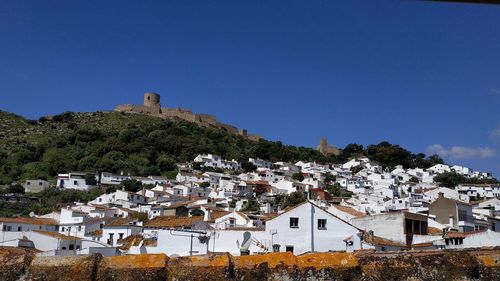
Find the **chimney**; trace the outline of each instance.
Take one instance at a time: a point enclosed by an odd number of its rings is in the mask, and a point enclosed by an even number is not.
[[[210,221],[211,219],[211,210],[207,209],[203,207],[201,208],[204,212],[204,221]]]
[[[454,218],[455,217],[451,216],[449,218],[449,224],[452,228],[454,225]]]

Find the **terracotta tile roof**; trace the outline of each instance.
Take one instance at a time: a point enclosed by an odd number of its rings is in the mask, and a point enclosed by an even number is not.
[[[340,211],[344,212],[345,213],[349,214],[355,217],[362,217],[366,216],[366,214],[358,211],[352,208],[344,206],[338,205],[331,205]]]
[[[58,225],[57,221],[53,219],[43,218],[32,218],[22,217],[12,218],[4,217],[0,217],[0,222],[13,223],[31,224],[36,225]]]
[[[101,237],[103,233],[103,231],[104,230],[100,229],[98,230],[97,230],[87,233],[86,236],[97,237]]]
[[[447,238],[464,238],[467,236],[463,233],[459,232],[449,232],[447,233],[442,237]]]
[[[183,227],[187,227],[192,225],[197,222],[202,221],[203,221],[204,217],[203,216],[183,217],[164,216],[160,216],[153,219],[145,224],[145,227],[171,228]]]
[[[40,234],[56,238],[64,240],[80,240],[82,239],[74,236],[69,236],[56,232],[51,231],[47,231],[33,230],[33,232],[40,233]]]
[[[84,221],[80,223],[76,223],[76,225],[83,225],[94,224],[104,222],[110,219],[111,218],[106,218],[94,217],[96,218],[91,218]],[[74,223],[71,223],[67,225],[74,225]]]
[[[223,229],[223,231],[265,231],[265,228],[251,227],[231,227]],[[222,230],[217,230],[220,231]]]
[[[138,213],[138,211],[135,211],[127,208],[121,207],[117,207],[118,209],[124,211],[128,213]]]
[[[265,221],[271,220],[272,219],[278,216],[280,214],[276,213],[266,213],[268,214],[263,214],[262,216],[262,220]]]
[[[216,209],[210,209],[211,213],[211,218],[210,222],[214,222],[215,220],[220,218],[228,214],[230,214],[230,212],[224,210]]]
[[[108,226],[124,226],[135,225],[131,222],[135,221],[134,219],[124,218],[119,218],[114,220],[109,223],[106,224],[105,227]]]
[[[168,209],[173,209],[184,206],[185,207],[187,207],[187,205],[191,204],[197,201],[198,200],[190,200],[188,201],[184,201],[173,204],[169,206],[166,206],[163,208]]]
[[[372,235],[371,237],[368,233],[365,233],[364,236],[364,241],[366,241],[366,242],[374,245],[385,246],[404,247],[406,247],[407,246],[403,243],[376,236]]]
[[[428,234],[431,235],[435,235],[442,234],[443,232],[443,231],[437,228],[433,227],[428,227]]]

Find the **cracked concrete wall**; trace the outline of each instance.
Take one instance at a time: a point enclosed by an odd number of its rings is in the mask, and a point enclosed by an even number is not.
[[[275,253],[247,256],[232,256],[228,254],[171,258],[161,254],[117,256],[113,257],[103,257],[97,254],[84,256],[66,257],[36,257],[34,251],[17,248],[0,247],[0,280],[17,280],[64,281],[68,280],[87,281],[122,280],[126,281],[157,280],[385,280],[500,280],[500,248],[472,250],[450,251],[375,252],[371,251],[361,251],[353,253],[338,252],[332,253],[313,253],[297,256],[290,253]]]

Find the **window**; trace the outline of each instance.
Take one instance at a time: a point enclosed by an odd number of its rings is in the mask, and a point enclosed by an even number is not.
[[[22,231],[22,227],[20,226],[19,225],[17,231]]]
[[[273,244],[272,248],[273,246],[273,252],[280,252],[280,249],[281,245],[277,244]]]
[[[11,226],[7,226],[7,231],[11,231],[12,229],[12,227]]]
[[[492,222],[491,225],[491,229],[492,231],[496,231],[496,226],[495,222]]]
[[[321,230],[326,230],[326,228],[327,220],[325,219],[318,219],[318,229]]]
[[[286,252],[290,252],[293,253],[294,249],[294,247],[292,246],[287,245],[286,248]]]
[[[78,185],[78,181],[74,180],[74,185]]]
[[[74,245],[72,244],[69,245],[69,250],[74,250]]]
[[[298,228],[299,226],[298,227],[299,222],[299,218],[293,217],[291,217],[290,220],[290,228]]]
[[[119,240],[123,239],[124,233],[119,233]]]

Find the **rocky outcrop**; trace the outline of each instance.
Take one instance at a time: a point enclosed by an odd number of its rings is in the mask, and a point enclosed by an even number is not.
[[[34,252],[17,248],[0,248],[0,280],[10,281],[15,280],[42,280],[46,281],[83,280],[87,281],[122,280],[147,281],[164,280],[385,280],[500,280],[500,248],[456,251],[431,251],[385,252],[361,251],[353,253],[338,252],[330,253],[312,253],[296,256],[289,253],[275,253],[237,257],[226,254],[170,258],[162,254],[107,257],[95,255],[68,257],[36,257]]]

